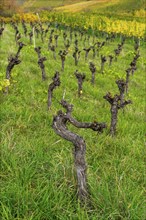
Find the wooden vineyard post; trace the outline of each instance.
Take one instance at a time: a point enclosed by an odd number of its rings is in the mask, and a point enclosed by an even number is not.
[[[33,27],[33,37],[34,49],[36,47],[35,34],[35,27]]]

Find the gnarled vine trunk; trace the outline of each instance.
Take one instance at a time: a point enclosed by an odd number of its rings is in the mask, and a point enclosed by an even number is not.
[[[68,104],[65,100],[61,100],[61,105],[66,109],[66,113],[61,112],[63,111],[58,111],[57,115],[53,117],[53,124],[52,126],[54,130],[58,135],[67,140],[73,143],[74,147],[75,147],[74,152],[74,156],[75,166],[78,184],[77,194],[80,201],[84,203],[87,200],[88,196],[87,178],[86,169],[87,171],[87,166],[85,160],[86,145],[84,139],[77,134],[74,133],[68,130],[67,126],[67,122],[69,122],[75,126],[79,128],[89,128],[95,131],[102,132],[103,129],[106,128],[106,124],[104,123],[93,122],[93,123],[86,123],[79,122],[72,117],[71,114],[74,105]]]

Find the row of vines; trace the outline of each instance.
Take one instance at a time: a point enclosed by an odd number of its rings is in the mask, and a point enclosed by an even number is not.
[[[139,22],[135,20],[129,21],[112,18],[109,18],[105,16],[99,16],[91,14],[86,15],[85,13],[75,14],[62,13],[52,12],[44,12],[40,14],[40,16],[37,14],[26,13],[28,14],[17,14],[12,17],[12,19],[8,18],[2,18],[1,16],[1,20],[6,21],[11,21],[9,20],[17,21],[21,21],[23,20],[27,22],[38,22],[36,21],[40,20],[43,22],[47,21],[49,22],[53,22],[57,24],[59,23],[63,25],[72,27],[73,28],[77,28],[86,30],[99,31],[105,32],[109,34],[112,33],[120,34],[124,35],[128,37],[133,37],[133,36],[141,39],[145,38],[146,34],[145,23]]]
[[[95,18],[91,16],[89,18],[79,14],[77,17],[71,17],[63,15],[55,15],[50,14],[44,24],[41,21],[37,22],[40,16],[30,15],[31,24],[27,24],[25,20],[29,18],[14,16],[13,19],[22,19],[22,23],[11,21],[10,24],[13,29],[15,42],[18,48],[16,53],[8,57],[8,65],[7,65],[5,78],[1,85],[1,89],[4,94],[8,94],[11,81],[13,79],[12,74],[13,68],[22,62],[20,54],[22,49],[25,49],[27,46],[25,42],[22,42],[22,38],[27,39],[27,43],[33,46],[34,44],[33,53],[37,55],[36,65],[39,65],[42,81],[47,80],[46,67],[45,62],[47,61],[47,57],[43,55],[41,45],[36,45],[36,40],[40,39],[41,43],[46,45],[47,50],[51,53],[53,58],[56,63],[61,62],[61,70],[54,70],[55,73],[48,88],[48,95],[46,98],[48,111],[51,108],[54,90],[62,83],[61,75],[66,74],[65,71],[66,60],[68,56],[72,57],[72,60],[76,69],[74,73],[74,81],[76,80],[78,91],[77,89],[78,98],[82,98],[83,89],[83,85],[86,79],[86,74],[80,71],[79,67],[81,56],[85,63],[89,62],[89,70],[91,78],[90,82],[96,90],[95,81],[98,72],[98,77],[104,74],[105,63],[110,69],[114,62],[117,62],[124,48],[125,43],[127,39],[124,37],[121,38],[121,42],[116,46],[111,54],[103,54],[102,49],[108,46],[111,42],[115,41],[116,37],[115,33],[122,33],[125,35],[129,29],[128,35],[131,36],[144,37],[144,25],[135,23],[135,26],[125,22],[115,21],[112,25],[108,19],[99,17]],[[104,122],[101,123],[96,121],[92,122],[80,122],[72,117],[73,106],[64,99],[59,103],[66,109],[65,113],[60,110],[53,119],[53,129],[58,135],[71,142],[72,142],[75,147],[75,162],[78,184],[78,196],[81,202],[85,202],[89,195],[87,185],[87,180],[85,156],[85,149],[86,147],[85,142],[82,137],[68,130],[67,126],[67,122],[70,123],[79,128],[89,128],[100,133],[109,126]],[[125,99],[129,88],[130,77],[134,77],[134,74],[137,69],[137,62],[140,57],[140,41],[135,40],[133,51],[133,58],[127,67],[123,78],[116,78],[116,84],[118,87],[118,93],[114,94],[110,91],[105,94],[103,98],[109,103],[110,107],[111,120],[109,134],[115,137],[118,118],[118,114],[119,110],[132,103],[132,101]],[[99,39],[95,36],[88,35],[85,31],[74,31],[74,28],[83,24],[84,29],[91,28],[113,33],[105,37],[104,40]],[[1,24],[1,39],[2,41],[3,33],[7,26],[3,21]],[[59,29],[59,23],[63,24],[70,27],[63,30]],[[59,40],[61,38],[64,48],[60,47]],[[53,26],[55,21],[57,22],[57,26]],[[97,59],[99,65],[97,67]]]

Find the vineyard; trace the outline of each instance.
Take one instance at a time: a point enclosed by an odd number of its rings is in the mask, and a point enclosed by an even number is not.
[[[10,18],[1,17],[0,38],[1,49],[0,60],[1,69],[0,76],[0,98],[1,106],[0,110],[1,128],[1,166],[0,219],[5,220],[69,220],[123,220],[145,220],[144,199],[144,152],[143,141],[145,132],[144,127],[144,113],[145,101],[144,97],[145,79],[145,26],[143,22],[118,20],[103,16],[87,15],[83,13],[72,15],[54,12],[48,13],[44,12],[40,14],[17,14]]]

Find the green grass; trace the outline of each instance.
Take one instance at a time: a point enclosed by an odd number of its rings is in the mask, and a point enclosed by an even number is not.
[[[52,0],[54,1],[50,0],[30,0],[28,4],[27,2],[25,3],[24,1],[25,5],[25,10],[31,11],[35,10],[54,8],[52,7],[57,7],[65,5],[72,4],[77,2],[81,2],[84,0],[72,0],[74,1],[70,0]]]
[[[0,97],[1,106],[0,110],[1,128],[1,167],[0,216],[2,220],[69,220],[109,220],[107,219],[116,220],[145,220],[144,201],[144,149],[143,145],[144,133],[144,89],[145,83],[144,70],[145,72],[144,42],[141,42],[140,52],[141,56],[138,62],[138,68],[133,77],[130,78],[129,92],[125,99],[131,99],[133,104],[127,106],[124,111],[119,111],[118,119],[117,134],[114,138],[109,136],[110,114],[110,106],[103,98],[107,91],[114,93],[118,92],[115,80],[119,77],[125,77],[125,72],[133,58],[133,39],[127,39],[122,53],[118,59],[118,62],[114,62],[111,68],[106,63],[104,75],[100,74],[100,59],[98,56],[95,61],[97,68],[95,88],[90,84],[91,74],[89,70],[88,65],[84,60],[84,53],[82,53],[78,68],[74,66],[74,61],[72,57],[73,43],[67,57],[64,74],[61,71],[61,86],[54,91],[54,96],[51,110],[47,112],[47,92],[48,86],[56,70],[60,71],[61,67],[59,56],[57,56],[57,61],[53,61],[53,56],[51,52],[47,50],[48,36],[43,45],[39,39],[36,39],[36,46],[42,46],[42,54],[47,57],[46,65],[47,81],[42,82],[40,70],[37,64],[37,55],[34,51],[33,46],[29,44],[29,40],[23,37],[22,41],[28,45],[22,49],[21,55],[22,63],[14,68],[12,72],[13,79],[18,83],[12,83],[8,95],[1,94]],[[74,105],[73,115],[77,120],[90,122],[94,120],[107,123],[108,127],[104,133],[99,135],[91,130],[79,129],[69,126],[69,129],[79,134],[84,137],[87,146],[86,159],[88,166],[88,182],[91,195],[92,208],[81,208],[77,201],[76,194],[76,190],[77,184],[74,169],[74,164],[72,151],[73,147],[72,144],[64,140],[55,134],[51,126],[53,117],[61,107],[59,102],[62,98],[65,88],[66,92],[65,99]],[[8,24],[1,40],[1,53],[0,62],[2,67],[1,71],[4,75],[7,64],[7,55],[16,52],[17,48],[14,41],[14,31]],[[77,82],[74,76],[74,71],[77,69],[86,73],[86,80],[83,86],[83,94],[80,100],[77,96]],[[118,37],[116,40],[103,48],[100,54],[112,54],[120,40]],[[62,37],[59,37],[59,50],[64,48]],[[92,54],[90,54],[88,62],[92,60]],[[81,41],[78,47],[83,48]]]
[[[98,9],[98,4],[97,7],[95,10],[97,10],[97,12],[102,12],[115,14],[124,13],[131,13],[136,10],[143,9],[144,9],[145,3],[145,1],[141,0],[140,1],[132,0],[121,0],[123,1],[117,0],[113,0],[109,1],[106,5],[106,3],[102,5],[101,3],[101,7],[102,8]]]

